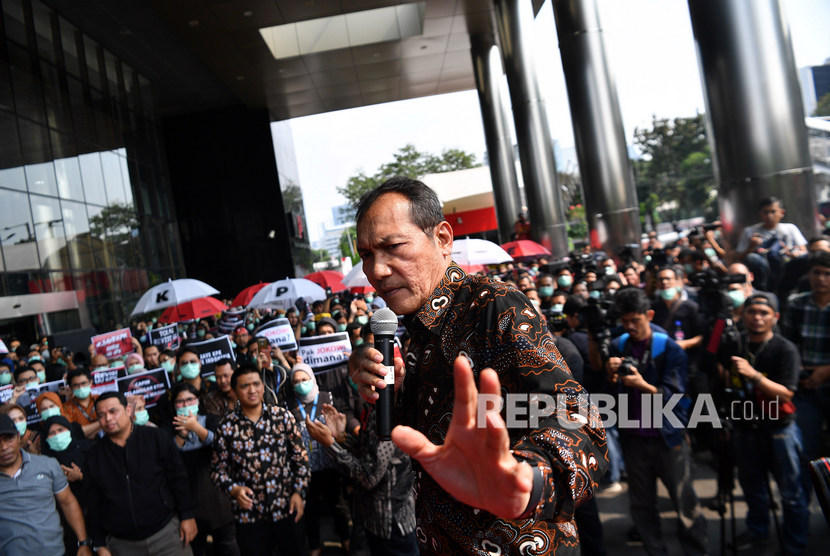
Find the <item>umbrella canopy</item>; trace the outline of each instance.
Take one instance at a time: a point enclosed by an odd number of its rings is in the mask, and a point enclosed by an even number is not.
[[[346,287],[350,288],[371,286],[370,282],[363,271],[362,265],[362,261],[359,261],[343,279],[342,282]]]
[[[514,258],[539,257],[551,255],[551,252],[543,246],[536,242],[529,240],[519,240],[506,243],[500,246],[505,250]]]
[[[162,314],[160,318],[161,322],[172,323],[188,320],[193,320],[199,318],[204,318],[222,312],[228,308],[223,302],[211,297],[204,297],[197,299],[191,300],[172,307],[168,307]]]
[[[512,261],[513,259],[510,254],[504,250],[498,245],[490,241],[479,239],[463,239],[454,241],[453,245],[452,256],[453,261],[461,265],[478,265],[495,264]]]
[[[261,282],[259,284],[253,285],[246,288],[241,291],[234,299],[231,305],[235,307],[240,306],[247,306],[250,302],[254,295],[260,290],[269,284]]]
[[[476,265],[459,265],[467,274],[473,274],[486,271],[486,267],[483,265],[474,264]]]
[[[376,291],[372,286],[356,286],[349,288],[350,293],[355,294],[364,294]]]
[[[300,278],[298,279],[286,279],[270,283],[255,294],[248,305],[248,309],[259,308],[267,308],[287,310],[295,305],[297,299],[302,298],[309,302],[326,299],[326,293],[324,289],[310,280]]]
[[[170,279],[166,282],[155,286],[146,291],[138,301],[130,316],[147,313],[174,306],[184,302],[221,293],[211,286],[201,281],[193,279],[180,279],[174,280]]]
[[[339,272],[331,270],[324,270],[306,275],[304,278],[317,284],[324,288],[329,288],[333,292],[338,292],[348,289],[342,282],[344,275]]]

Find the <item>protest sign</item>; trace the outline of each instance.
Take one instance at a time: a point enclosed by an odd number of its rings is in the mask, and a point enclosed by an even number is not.
[[[246,311],[243,307],[239,309],[232,309],[224,310],[218,324],[219,331],[225,334],[232,334],[237,327],[245,325],[244,318]]]
[[[15,384],[10,384],[0,387],[0,405],[6,404],[12,396]]]
[[[127,396],[143,396],[145,400],[146,409],[152,408],[160,402],[170,387],[168,375],[163,368],[153,370],[133,375],[128,375],[117,379],[117,390]]]
[[[177,350],[180,346],[180,337],[178,333],[178,325],[174,323],[166,326],[152,329],[147,332],[149,345],[157,346],[161,352],[166,349]]]
[[[109,360],[113,360],[134,351],[132,341],[131,331],[128,327],[122,329],[91,337],[91,343],[93,344],[96,354],[104,355]]]
[[[316,373],[328,371],[347,363],[349,354],[352,348],[346,332],[331,334],[308,338],[301,338],[298,353],[304,363],[308,364]]]
[[[120,378],[127,375],[124,365],[118,365],[112,367],[91,371],[92,379],[91,393],[96,396],[108,391],[117,391],[118,389],[116,382]]]
[[[212,375],[217,362],[225,358],[235,361],[235,356],[229,336],[225,335],[217,338],[200,342],[187,343],[187,347],[192,349],[199,354],[201,365],[201,376],[206,377]]]
[[[61,380],[40,384],[35,388],[27,388],[26,394],[22,395],[18,402],[26,411],[27,423],[29,425],[40,422],[41,418],[37,410],[36,403],[37,397],[44,392],[51,391],[60,394],[65,387],[65,381]],[[31,403],[26,404],[21,403],[22,400],[27,394]],[[3,403],[9,399],[6,398]],[[10,391],[9,397],[12,395]]]
[[[256,330],[254,334],[257,337],[263,337],[268,339],[272,347],[277,347],[284,351],[292,351],[297,349],[297,345],[295,335],[287,318],[277,318],[265,324]]]

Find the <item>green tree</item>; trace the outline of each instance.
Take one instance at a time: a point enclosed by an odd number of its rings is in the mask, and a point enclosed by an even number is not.
[[[357,263],[360,259],[356,251],[356,230],[350,226],[341,234],[339,245],[342,258],[343,257],[350,257],[353,265]]]
[[[703,215],[711,220],[717,213],[714,176],[709,145],[706,135],[704,116],[699,114],[691,118],[677,118],[673,120],[653,118],[651,129],[635,129],[634,140],[644,157],[634,163],[638,198],[647,206],[655,221],[659,220],[657,207],[666,202],[676,201],[679,208],[671,214],[663,216],[663,220]]]
[[[830,116],[830,93],[827,93],[818,99],[816,108],[812,115],[815,117],[825,117]]]
[[[356,176],[350,177],[344,186],[338,187],[337,191],[347,199],[350,205],[354,205],[363,194],[373,189],[389,178],[400,175],[417,178],[426,174],[447,172],[481,166],[476,161],[475,155],[456,149],[446,149],[439,155],[435,155],[418,151],[414,145],[407,144],[395,153],[393,161],[381,165],[374,174],[368,175],[361,169]],[[353,211],[347,211],[350,215]]]

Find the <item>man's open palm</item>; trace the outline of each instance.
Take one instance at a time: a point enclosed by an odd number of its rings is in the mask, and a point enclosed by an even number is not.
[[[455,395],[453,416],[445,442],[441,445],[432,444],[423,434],[409,427],[397,426],[392,432],[392,439],[402,450],[417,460],[442,488],[461,502],[507,519],[515,518],[523,513],[528,503],[532,488],[532,469],[528,464],[518,462],[510,452],[509,437],[504,421],[497,411],[488,411],[485,417],[486,423],[476,423],[479,392],[476,387],[469,361],[464,357],[458,357],[454,364],[454,381]],[[500,395],[500,386],[497,374],[491,369],[484,369],[480,375],[481,394]]]

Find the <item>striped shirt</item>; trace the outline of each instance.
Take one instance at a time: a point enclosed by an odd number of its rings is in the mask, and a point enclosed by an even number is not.
[[[808,367],[830,364],[830,304],[822,308],[815,303],[811,291],[790,296],[781,324],[784,335],[799,347],[803,366]]]

